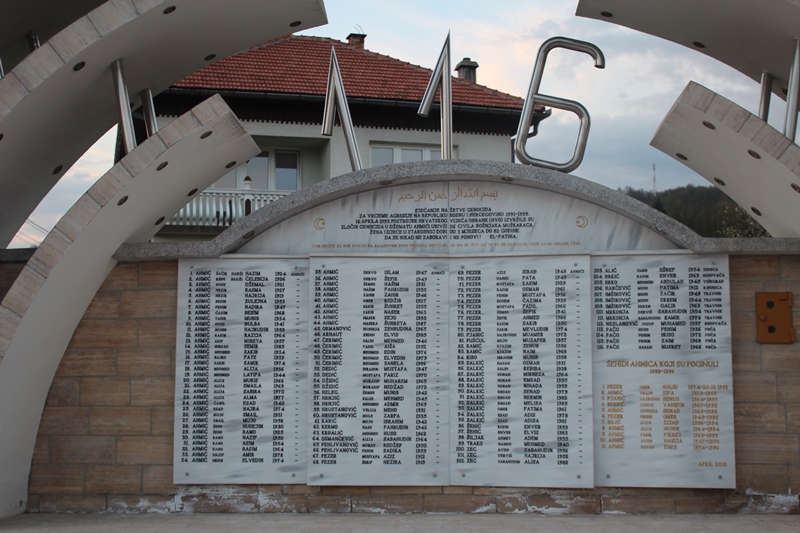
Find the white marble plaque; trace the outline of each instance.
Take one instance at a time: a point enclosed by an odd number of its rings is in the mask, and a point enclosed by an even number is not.
[[[590,275],[588,256],[569,256],[533,257],[469,258],[451,260],[451,425],[451,485],[593,487],[592,412]]]
[[[308,261],[303,259],[270,259],[208,260],[184,260],[179,265],[174,462],[174,483],[184,483],[303,483],[306,479],[308,318]]]
[[[447,323],[449,311],[447,260],[429,258],[367,257],[312,257],[311,319],[310,348],[311,387],[308,483],[319,485],[448,485],[448,334]]]
[[[472,255],[480,253],[578,253],[603,250],[669,250],[677,247],[656,232],[629,218],[589,202],[544,190],[503,183],[478,181],[453,181],[387,187],[341,198],[300,213],[257,236],[238,251],[244,254],[371,253]]]
[[[601,486],[716,488],[735,488],[735,472],[729,285],[727,256],[674,255],[602,256],[593,257],[595,428],[595,484]]]

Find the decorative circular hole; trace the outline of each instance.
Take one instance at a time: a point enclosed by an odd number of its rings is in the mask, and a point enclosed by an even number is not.
[[[164,15],[165,14],[170,14],[176,11],[176,6],[170,6],[163,10]]]
[[[513,179],[509,177],[501,177],[501,180],[507,182],[513,182]]]
[[[702,123],[705,127],[709,129],[714,130],[716,129],[715,125],[708,121],[703,121]]]
[[[599,14],[602,16],[606,18],[610,18],[614,16],[613,15],[611,12],[605,11],[603,11]]]
[[[774,334],[776,331],[776,327],[774,326],[770,326],[768,327],[768,331],[770,334]]]
[[[205,56],[204,60],[206,61],[210,61],[216,58],[216,54],[213,54],[213,53],[206,56]]]
[[[681,160],[685,161],[688,160],[687,156],[681,153],[676,153],[676,157]]]
[[[53,175],[56,175],[60,173],[63,169],[63,165],[59,165],[52,171]]]
[[[794,191],[798,193],[800,193],[800,185],[793,183],[792,182],[791,186]],[[0,140],[2,140],[2,136],[0,134]]]
[[[717,177],[715,177],[714,180],[718,185],[722,186],[726,186],[726,183],[721,179]]]
[[[237,165],[236,161],[230,161],[225,167],[226,169],[230,169]]]
[[[211,136],[213,132],[212,131],[208,131],[201,134],[200,138],[203,139],[205,139]]]
[[[295,28],[293,27],[298,27],[302,22],[298,20],[297,20],[290,23],[289,26]]]
[[[77,72],[83,69],[86,65],[87,64],[83,61],[80,61],[73,66],[73,70]]]
[[[255,232],[253,231],[248,231],[242,238],[246,240],[252,238],[255,234]]]
[[[755,159],[761,159],[761,155],[757,152],[751,149],[749,151],[748,149],[748,154]]]
[[[385,180],[380,182],[380,185],[385,186],[391,185],[394,182],[391,180]]]
[[[194,195],[198,192],[198,190],[197,188],[193,188],[187,195],[189,197],[190,197]]]
[[[125,204],[128,200],[128,196],[125,196],[121,198],[120,199],[117,203],[118,206],[121,206]]]
[[[159,171],[160,171],[167,167],[169,162],[165,161],[158,165],[158,166],[156,170]]]
[[[706,47],[705,44],[699,41],[694,41],[693,44],[696,48],[703,49]]]
[[[774,308],[775,304],[774,301],[770,300],[766,303],[767,308],[770,309]]]
[[[755,207],[751,207],[751,211],[758,216],[762,216],[762,214],[760,210]]]
[[[165,217],[161,216],[156,222],[155,225],[158,226],[162,224],[165,220]]]

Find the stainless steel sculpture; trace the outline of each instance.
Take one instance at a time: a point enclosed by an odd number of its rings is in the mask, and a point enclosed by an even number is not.
[[[773,83],[773,75],[767,71],[763,71],[761,79],[761,91],[759,103],[759,111],[758,116],[765,122],[767,122],[769,115],[769,109],[771,98]]]
[[[433,104],[437,89],[441,84],[441,144],[442,160],[452,159],[452,86],[450,52],[450,33],[448,32],[443,48],[424,95],[418,112],[419,116],[428,117]]]
[[[326,92],[322,129],[322,135],[332,136],[335,119],[336,109],[338,108],[340,121],[343,129],[347,149],[353,172],[363,168],[348,104],[335,50],[332,46],[328,82]]]
[[[125,154],[132,152],[137,146],[131,109],[131,105],[123,68],[122,59],[117,59],[111,65],[117,100],[120,122],[119,124],[122,130],[122,135]]]
[[[142,109],[144,117],[147,135],[149,137],[154,135],[158,132],[158,128],[155,111],[152,90],[149,88],[145,88],[140,93],[140,97],[142,101]]]
[[[796,39],[793,61],[791,66],[789,82],[787,92],[785,121],[784,128],[784,135],[793,142],[795,138],[797,129],[797,117],[800,106],[800,39]]]
[[[547,57],[550,51],[556,48],[564,48],[589,54],[595,59],[595,68],[605,68],[605,57],[598,47],[590,43],[563,37],[554,37],[544,42],[539,51],[534,69],[528,94],[522,112],[514,146],[514,152],[519,161],[525,164],[538,166],[564,172],[570,172],[578,167],[582,161],[591,123],[589,113],[583,105],[575,101],[539,94],[539,90]],[[562,164],[534,158],[527,153],[526,144],[536,104],[541,104],[554,108],[561,109],[575,113],[580,118],[580,127],[573,157],[567,162]]]

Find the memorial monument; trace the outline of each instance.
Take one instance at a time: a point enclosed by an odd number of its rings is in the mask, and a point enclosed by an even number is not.
[[[768,212],[757,195],[749,207],[779,239],[703,239],[678,223],[622,194],[566,173],[577,168],[590,133],[589,112],[581,104],[538,93],[549,48],[560,46],[591,55],[597,68],[606,64],[601,51],[589,43],[556,37],[543,45],[517,132],[516,155],[531,165],[449,159],[448,41],[432,74],[428,96],[441,87],[441,160],[361,169],[358,143],[347,143],[354,172],[300,190],[256,211],[206,243],[147,243],[169,213],[259,149],[221,98],[215,96],[129,149],[129,153],[80,200],[26,263],[9,261],[10,285],[0,308],[0,458],[0,517],[25,511],[454,512],[798,512],[797,483],[800,478],[799,375],[790,301],[799,276],[797,225],[779,210]],[[706,171],[731,151],[748,164],[769,163],[762,181],[793,194],[798,188],[794,132],[777,133],[757,117],[701,87],[689,85],[653,143]],[[572,159],[566,162],[533,160],[525,150],[535,104],[573,111],[582,122]],[[86,15],[95,27],[107,15],[132,33],[194,8],[199,16],[214,3],[111,2]],[[274,3],[282,17],[273,30],[325,21],[320,2]],[[343,131],[352,133],[345,90],[336,80],[333,55],[328,123],[337,111]],[[0,83],[4,95],[46,56],[35,52]],[[52,75],[79,73],[77,61],[96,48],[65,58]],[[773,17],[800,17],[796,4],[778,1]],[[611,19],[637,7],[623,0],[597,16]],[[799,65],[787,76],[791,104],[799,84]],[[0,125],[20,127],[19,109],[0,116]],[[738,191],[742,184],[725,174],[716,185]],[[18,99],[21,103],[49,87],[46,79]],[[699,143],[677,149],[682,132]],[[650,19],[637,11],[630,24]],[[587,0],[578,12],[599,8]],[[80,36],[85,24],[67,28]],[[695,17],[710,16],[701,5]],[[114,79],[125,81],[117,64]]]

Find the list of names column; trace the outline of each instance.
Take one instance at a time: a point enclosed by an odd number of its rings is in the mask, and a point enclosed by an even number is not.
[[[258,483],[267,478],[279,483],[301,483],[306,478],[307,332],[307,261],[270,259],[253,262],[232,262],[223,260],[199,260],[181,263],[179,280],[176,402],[175,483]]]
[[[728,488],[735,486],[733,434],[731,347],[727,258],[723,256],[666,255],[662,256],[610,256],[593,258],[594,344],[596,455],[596,483],[600,486],[678,487]],[[651,476],[641,475],[645,463]]]
[[[392,485],[447,485],[448,464],[447,405],[447,320],[449,311],[446,261],[415,258],[312,257],[313,284],[310,296],[312,317],[310,363],[312,374],[310,425],[310,450],[309,483],[327,485],[355,484]]]
[[[593,482],[591,342],[589,327],[592,314],[588,304],[589,288],[589,261],[587,256],[563,256],[555,258],[534,257],[468,258],[451,260],[450,288],[452,305],[450,326],[451,346],[451,439],[454,455],[451,459],[451,485],[536,485],[559,487],[591,487]]]

